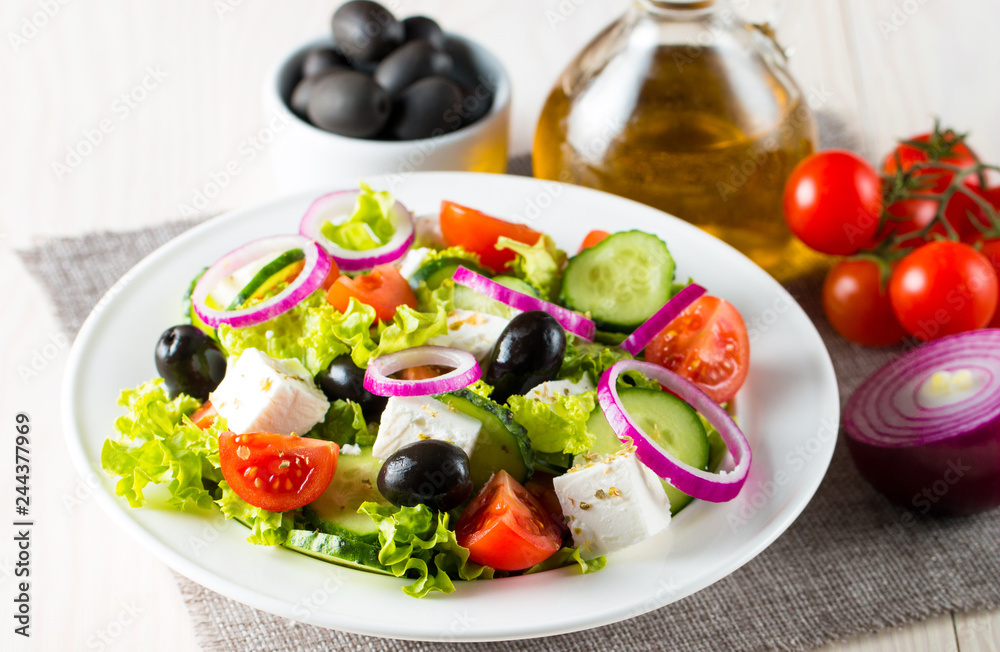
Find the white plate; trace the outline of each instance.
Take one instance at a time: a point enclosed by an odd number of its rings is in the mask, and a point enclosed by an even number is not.
[[[838,392],[829,355],[807,316],[782,287],[736,250],[688,224],[646,206],[592,190],[518,177],[461,173],[417,173],[411,175],[368,179],[375,188],[391,188],[402,202],[418,214],[436,211],[443,197],[504,217],[524,220],[554,237],[565,250],[574,252],[589,229],[641,229],[663,237],[677,261],[677,278],[691,277],[738,308],[751,331],[752,368],[738,399],[739,419],[754,452],[751,474],[739,498],[727,504],[693,503],[660,535],[609,557],[605,570],[585,577],[567,569],[530,576],[459,584],[455,593],[418,600],[403,595],[401,580],[338,567],[280,548],[270,549],[247,544],[245,528],[212,515],[195,515],[160,509],[132,509],[114,494],[114,482],[100,471],[100,450],[121,410],[115,405],[118,392],[155,376],[152,349],[161,331],[179,321],[182,295],[191,278],[205,265],[253,238],[297,230],[299,219],[316,193],[302,194],[220,216],[181,235],[146,258],[113,287],[84,324],[71,352],[64,388],[64,416],[69,447],[82,474],[96,471],[102,482],[96,494],[107,511],[137,541],[178,572],[226,596],[287,618],[355,633],[409,639],[478,641],[542,636],[590,628],[632,617],[685,597],[730,574],[765,549],[792,523],[816,491],[832,457],[839,418]]]

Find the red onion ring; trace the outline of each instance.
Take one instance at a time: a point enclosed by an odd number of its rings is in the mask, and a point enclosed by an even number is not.
[[[474,355],[458,348],[425,345],[406,349],[375,358],[369,361],[363,383],[365,389],[378,396],[423,396],[454,391],[468,386],[480,379],[482,371]],[[390,378],[391,375],[404,369],[422,365],[453,366],[453,370],[444,375],[422,380],[402,380]]]
[[[313,201],[301,220],[299,230],[300,234],[320,243],[328,254],[332,256],[342,271],[357,271],[370,269],[380,264],[394,262],[403,256],[415,240],[414,222],[411,213],[397,200],[388,217],[395,228],[395,233],[386,244],[374,249],[359,251],[345,249],[333,242],[322,233],[322,227],[325,222],[350,215],[360,190],[343,190],[324,195]]]
[[[689,381],[675,373],[652,363],[625,359],[615,364],[603,373],[597,389],[598,400],[611,427],[622,441],[632,440],[636,448],[636,455],[645,465],[680,491],[697,498],[711,502],[728,502],[738,495],[748,476],[752,455],[748,442],[729,414],[706,394]],[[660,382],[663,387],[688,403],[699,412],[717,429],[731,454],[735,464],[733,469],[715,474],[686,465],[663,449],[637,425],[624,408],[617,390],[617,380],[620,374],[629,370],[636,370]]]
[[[646,346],[656,336],[688,307],[705,294],[706,290],[697,284],[692,283],[681,290],[651,317],[641,325],[627,338],[621,344],[622,349],[633,355],[638,355]]]
[[[331,262],[325,251],[318,243],[299,235],[284,235],[258,239],[225,255],[213,264],[199,279],[191,295],[192,304],[197,315],[208,326],[215,327],[225,323],[237,328],[252,326],[269,320],[291,309],[320,287],[331,269]],[[221,280],[245,266],[266,256],[276,255],[292,249],[301,249],[305,256],[303,269],[283,291],[268,300],[248,308],[236,310],[222,310],[209,307],[206,302],[208,296]]]
[[[580,314],[535,297],[513,290],[491,280],[463,266],[459,266],[452,278],[457,283],[518,310],[525,311],[540,310],[552,315],[567,331],[587,341],[593,341],[597,324]]]

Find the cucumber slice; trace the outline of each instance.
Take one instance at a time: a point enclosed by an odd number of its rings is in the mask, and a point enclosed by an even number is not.
[[[465,389],[435,397],[457,411],[476,418],[483,424],[470,460],[471,477],[476,488],[482,487],[496,471],[505,470],[516,480],[522,484],[530,478],[534,467],[533,453],[526,430],[514,421],[513,415],[508,409]]]
[[[393,573],[378,561],[379,546],[328,533],[303,530],[291,530],[283,546],[328,562],[357,569],[388,575]]]
[[[708,468],[710,445],[705,429],[696,411],[682,400],[666,392],[640,388],[622,389],[619,394],[623,405],[638,425],[655,439],[660,446],[686,464],[704,470]],[[586,463],[586,456],[591,453],[603,456],[619,451],[623,445],[608,423],[600,407],[593,411],[586,428],[597,437],[591,450],[575,458],[574,464]],[[660,480],[671,504],[671,513],[675,514],[692,501],[692,497],[677,490],[664,480]]]
[[[555,475],[561,475],[574,465],[574,459],[573,455],[566,453],[546,453],[534,451],[534,469]]]
[[[654,235],[639,231],[628,231],[613,234],[598,244],[583,251],[570,259],[564,272],[561,299],[567,307],[590,315],[600,330],[616,332],[630,332],[643,323],[665,304],[671,297],[675,265],[665,243]]]
[[[193,308],[193,303],[191,298],[195,287],[209,267],[205,267],[192,279],[182,299],[182,307],[184,318],[184,322],[194,326],[201,330],[213,339],[218,340],[216,329],[204,323]]]
[[[382,462],[373,456],[370,447],[362,450],[361,455],[339,455],[334,477],[325,492],[308,506],[306,515],[311,525],[324,532],[363,542],[376,543],[378,538],[378,528],[367,514],[357,512],[363,502],[370,501],[385,505],[389,504],[378,491],[376,482]]]
[[[451,278],[459,266],[463,266],[475,272],[488,277],[493,276],[490,271],[475,263],[466,259],[454,257],[443,257],[421,264],[410,278],[409,282],[414,291],[418,288],[421,281],[424,281],[429,289],[433,290],[439,287],[444,280]]]
[[[293,266],[298,267],[296,272],[301,271],[301,267],[295,264],[304,260],[306,254],[300,249],[293,249],[283,253],[270,262],[264,265],[242,289],[237,293],[228,306],[226,310],[237,310],[253,298],[261,296],[280,282],[287,280],[292,274]]]
[[[516,312],[509,306],[499,301],[492,299],[463,286],[456,285],[454,293],[454,307],[459,309],[470,310],[503,317],[509,319],[513,317]],[[510,276],[497,276],[491,280],[513,290],[539,298],[541,293],[533,286],[518,278]]]

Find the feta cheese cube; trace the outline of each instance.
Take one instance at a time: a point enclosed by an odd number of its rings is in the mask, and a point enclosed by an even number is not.
[[[482,426],[481,422],[473,417],[457,412],[444,403],[430,397],[390,397],[381,418],[379,429],[372,453],[376,458],[383,460],[403,446],[424,439],[436,439],[450,442],[460,447],[471,457]]]
[[[425,247],[418,247],[409,250],[396,264],[399,269],[400,273],[404,278],[409,279],[417,270],[420,267],[427,255],[431,250]]]
[[[660,532],[671,522],[669,501],[658,477],[637,459],[633,449],[629,448],[613,454],[591,464],[571,469],[565,474],[554,478],[553,485],[576,546],[580,546],[582,558],[589,559],[628,547]]]
[[[553,403],[558,395],[570,396],[582,394],[588,391],[594,391],[596,389],[588,374],[584,373],[579,381],[575,382],[568,380],[563,380],[547,381],[540,384],[533,388],[525,394],[525,398],[540,400],[549,403]]]
[[[432,345],[453,347],[470,352],[480,361],[488,359],[496,342],[510,321],[505,318],[469,310],[456,309],[449,312],[447,317],[448,333],[431,338],[427,343]]]
[[[291,359],[275,359],[254,348],[245,350],[229,367],[223,380],[209,398],[217,411],[225,419],[230,430],[238,434],[264,431],[282,434],[304,434],[325,418],[330,405],[323,392],[316,387],[311,376],[299,361]]]

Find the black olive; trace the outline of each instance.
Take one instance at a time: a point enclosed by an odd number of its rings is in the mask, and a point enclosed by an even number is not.
[[[405,88],[422,78],[438,75],[448,76],[451,72],[453,64],[451,57],[425,40],[416,40],[407,43],[394,51],[381,61],[374,73],[374,80],[393,97]]]
[[[404,29],[404,37],[407,42],[417,40],[424,40],[428,41],[438,49],[444,50],[447,44],[445,35],[438,23],[429,17],[416,15],[407,18],[402,21]]]
[[[348,68],[349,65],[344,57],[338,52],[332,48],[326,47],[322,47],[309,52],[304,59],[302,65],[302,74],[304,78],[312,77],[331,68]]]
[[[312,93],[313,88],[318,80],[330,74],[334,74],[351,69],[347,67],[335,66],[326,69],[322,72],[316,75],[304,78],[295,86],[289,101],[290,108],[301,118],[308,120],[308,106]]]
[[[456,130],[462,126],[461,107],[462,94],[460,88],[450,79],[440,76],[432,76],[420,80],[405,88],[399,95],[394,105],[391,119],[388,128],[391,135],[400,140],[413,140],[434,137]]]
[[[495,388],[490,398],[503,404],[512,395],[523,394],[540,383],[555,378],[562,364],[566,346],[565,332],[557,320],[545,311],[528,311],[515,316],[500,335],[492,351],[488,370],[483,379]]]
[[[473,86],[461,86],[463,97],[461,107],[462,122],[463,126],[476,122],[488,113],[493,104],[494,90],[484,83],[480,83]]]
[[[344,71],[319,78],[311,90],[307,111],[308,116],[312,123],[318,127],[340,135],[357,138],[367,138],[375,135],[383,128],[390,114],[391,104],[387,93],[367,75],[354,71]]]
[[[377,486],[380,492],[388,501],[397,506],[415,506],[421,503],[437,511],[446,511],[456,508],[471,496],[473,489],[468,455],[460,448],[449,442],[432,439],[427,439],[405,445],[387,458],[379,471]]]
[[[354,0],[344,4],[337,9],[332,18],[332,29],[334,40],[338,48],[349,61],[378,61],[402,44],[404,36],[404,26],[384,7],[378,3],[367,0]]]
[[[189,325],[178,325],[170,328],[163,332],[158,341],[155,350],[155,364],[158,372],[163,379],[171,397],[183,393],[203,401],[208,399],[209,394],[219,385],[225,375],[227,365],[226,358],[217,345],[210,337],[196,327]]]
[[[388,401],[387,397],[378,396],[365,389],[363,385],[365,370],[356,366],[349,354],[344,354],[334,359],[327,368],[317,374],[314,380],[329,400],[334,401],[339,399],[350,400],[359,404],[366,420],[371,423],[379,421]]]

